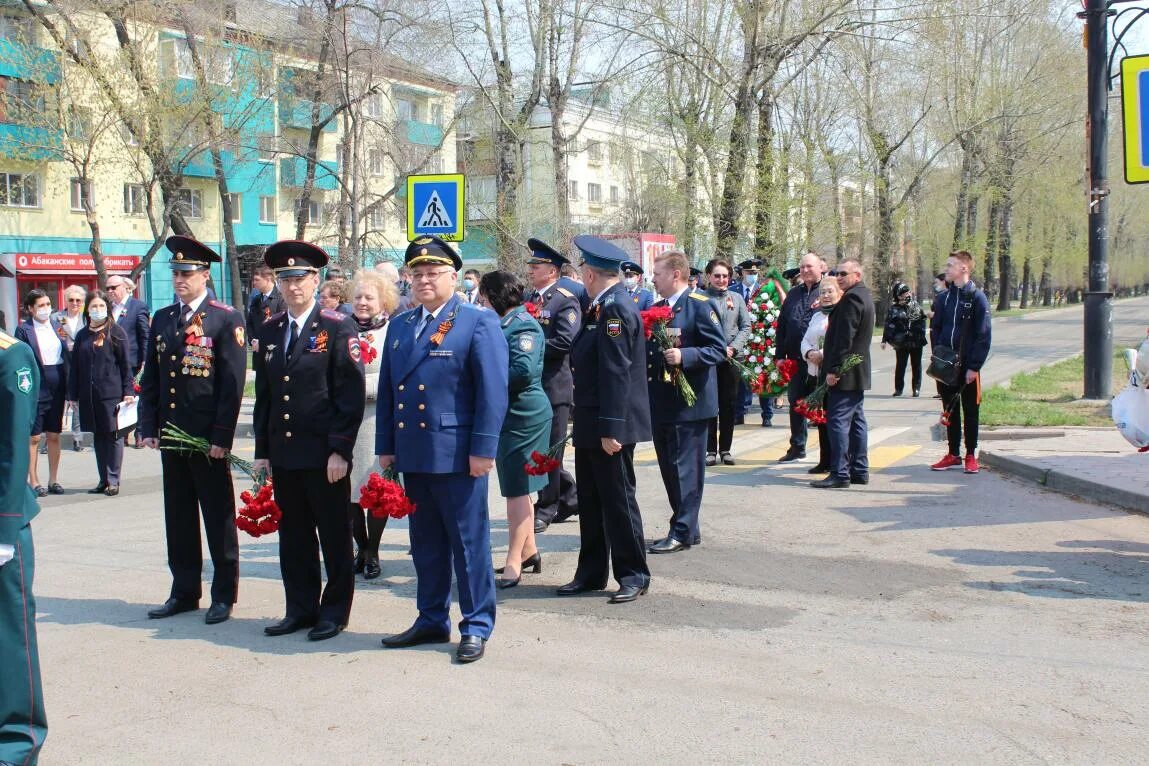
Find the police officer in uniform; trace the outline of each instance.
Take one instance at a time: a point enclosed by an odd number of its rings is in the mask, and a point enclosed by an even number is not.
[[[494,466],[500,432],[508,407],[509,352],[497,313],[464,302],[453,290],[462,259],[448,244],[433,236],[414,240],[406,251],[405,262],[412,270],[413,293],[420,306],[392,319],[379,373],[376,450],[381,468],[402,472],[407,493],[418,509],[410,516],[411,553],[416,572],[418,617],[408,630],[382,639],[384,647],[397,648],[449,641],[452,563],[457,582],[462,619],[456,657],[463,664],[482,658],[495,621],[495,583],[491,560],[487,476]]]
[[[567,438],[573,392],[569,357],[571,346],[582,325],[582,312],[577,296],[561,284],[559,278],[561,267],[569,262],[567,258],[541,240],[530,238],[527,243],[532,252],[527,262],[528,278],[535,291],[530,299],[539,307],[538,320],[542,326],[546,342],[542,383],[553,410],[549,445],[557,445]],[[551,523],[562,521],[578,513],[577,492],[574,477],[562,465],[565,446],[555,456],[561,466],[548,475],[548,484],[540,493],[535,508],[535,533],[544,532]]]
[[[664,351],[653,341],[647,342],[649,396],[655,450],[672,513],[668,535],[648,548],[650,553],[671,553],[684,550],[700,541],[698,517],[703,493],[706,439],[710,420],[718,415],[716,366],[726,359],[725,337],[716,308],[706,294],[692,291],[688,283],[688,261],[682,251],[670,250],[656,257],[653,271],[654,285],[662,298],[655,306],[669,306],[674,313],[666,329],[676,346]],[[673,380],[676,375],[684,375],[696,396],[695,404],[687,405]]]
[[[625,288],[631,300],[641,312],[653,306],[654,297],[652,292],[646,288],[641,286],[641,278],[644,273],[643,267],[632,261],[625,261],[622,265],[622,270]]]
[[[639,311],[619,279],[619,270],[627,257],[625,252],[606,240],[588,235],[575,236],[573,244],[583,253],[582,276],[590,294],[595,296],[587,319],[571,351],[571,363],[574,380],[574,446],[579,493],[580,551],[574,579],[557,590],[559,596],[567,596],[605,588],[611,567],[621,587],[610,599],[611,603],[632,602],[647,591],[650,581],[641,516],[635,497],[634,444],[651,439],[643,324]]]
[[[35,352],[26,344],[0,330],[0,454],[0,538],[0,764],[35,764],[48,730],[42,693],[35,621],[35,602],[31,592],[34,570],[34,553],[30,523],[39,511],[33,490],[26,481],[30,457],[27,440],[36,414],[40,379]]]
[[[197,609],[202,591],[202,553],[199,523],[201,511],[214,570],[210,606],[204,618],[209,625],[229,619],[238,589],[238,549],[233,484],[226,453],[231,449],[245,382],[247,357],[243,315],[230,306],[207,299],[207,286],[210,264],[220,262],[220,257],[200,242],[178,234],[166,240],[176,302],[154,313],[140,391],[139,432],[146,447],[158,448],[164,427],[169,424],[210,442],[210,455],[164,449],[161,455],[168,557],[173,580],[170,596],[163,605],[148,612],[150,618],[162,618]]]
[[[341,312],[318,307],[319,270],[329,262],[325,251],[310,243],[286,239],[266,248],[264,261],[274,271],[288,310],[269,318],[259,330],[259,350],[254,360],[256,396],[254,415],[256,468],[270,471],[282,517],[279,528],[280,564],[286,600],[285,618],[264,629],[268,636],[286,635],[308,627],[310,641],[335,637],[348,623],[354,591],[354,559],[349,508],[352,454],[367,399],[357,324]],[[320,549],[328,578],[321,592]]]

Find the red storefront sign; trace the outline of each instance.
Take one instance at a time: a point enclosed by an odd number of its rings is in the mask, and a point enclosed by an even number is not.
[[[37,253],[16,253],[15,263],[18,274],[47,274],[51,273],[92,274],[96,273],[92,256],[87,253],[63,253],[59,254]],[[137,267],[140,261],[140,256],[104,255],[104,265],[108,273],[116,273],[127,274]]]

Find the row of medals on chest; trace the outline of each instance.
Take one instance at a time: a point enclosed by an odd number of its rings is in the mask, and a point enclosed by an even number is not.
[[[181,372],[185,375],[196,377],[205,377],[209,375],[214,357],[213,344],[213,338],[205,336],[202,321],[202,315],[197,314],[185,331],[185,346]]]

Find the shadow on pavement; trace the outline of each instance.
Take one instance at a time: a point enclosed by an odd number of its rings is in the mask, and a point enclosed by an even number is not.
[[[1016,581],[990,580],[965,582],[968,587],[983,590],[1013,592],[1035,597],[1056,598],[1091,598],[1149,603],[1149,582],[1145,575],[1149,568],[1149,545],[1116,541],[1063,541],[1056,545],[1074,551],[999,551],[979,549],[951,550],[936,550],[932,552],[968,566],[1013,567],[1012,577],[1021,578]],[[1102,548],[1087,552],[1086,548]]]

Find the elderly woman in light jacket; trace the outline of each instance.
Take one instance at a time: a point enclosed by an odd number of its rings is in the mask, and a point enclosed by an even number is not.
[[[811,391],[818,385],[820,366],[823,356],[822,350],[829,320],[834,306],[841,298],[842,293],[836,277],[823,277],[819,285],[819,297],[815,304],[819,310],[811,316],[810,322],[801,342],[800,351],[807,364],[808,377],[806,390]],[[819,463],[808,471],[809,474],[828,473],[830,469],[830,447],[827,426],[819,423],[818,427],[819,441]]]
[[[751,321],[745,301],[740,294],[729,289],[733,266],[725,259],[715,258],[708,263],[705,270],[708,276],[707,295],[717,307],[727,344],[727,361],[740,353],[749,337]],[[720,453],[723,464],[734,465],[734,460],[730,454],[734,424],[734,413],[738,392],[739,374],[732,362],[728,361],[717,366],[717,391],[719,407],[719,416],[711,420],[709,426],[706,465],[714,466]]]
[[[381,359],[384,352],[389,318],[395,310],[399,300],[397,288],[378,271],[369,270],[357,273],[351,282],[352,317],[358,325],[365,375],[367,404],[353,453],[353,470],[351,514],[354,539],[356,543],[355,572],[363,574],[366,580],[380,577],[379,546],[387,518],[374,518],[357,503],[361,490],[375,467],[375,426],[377,389]]]

